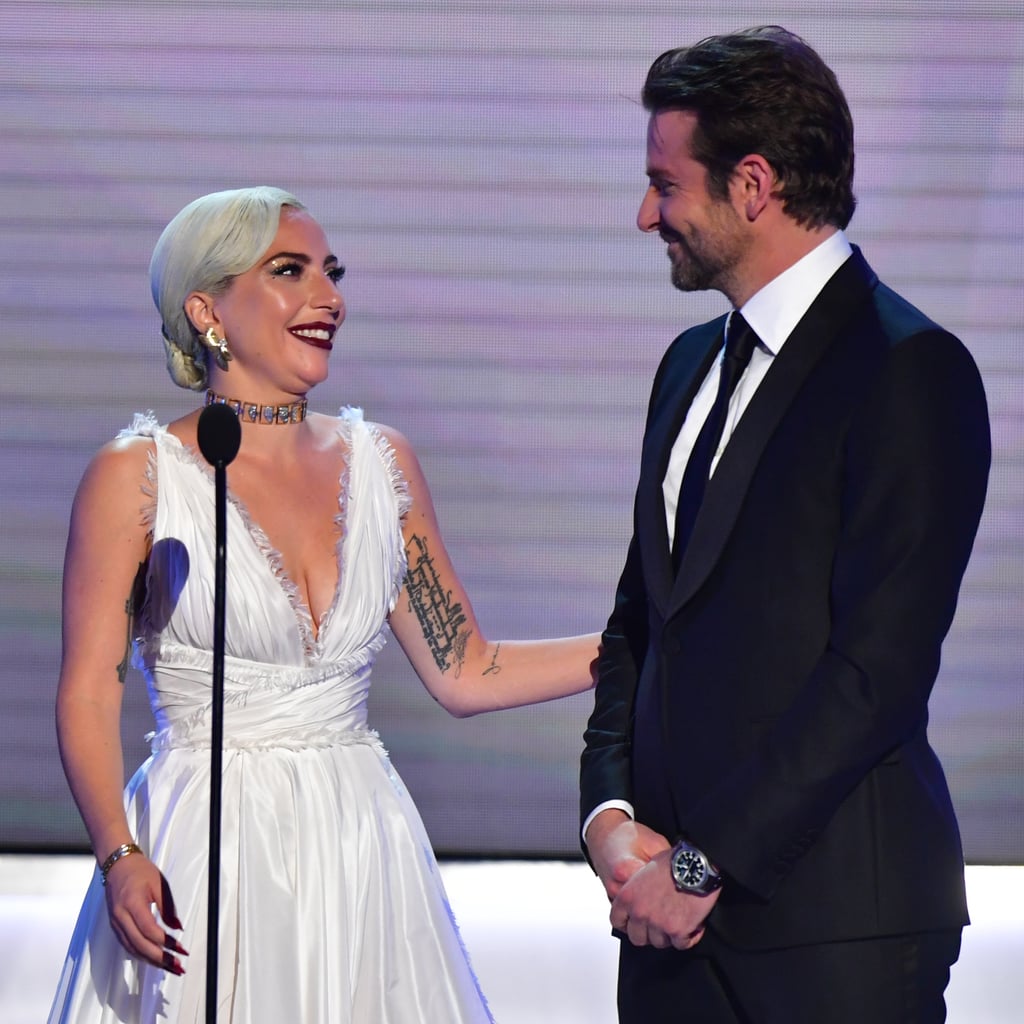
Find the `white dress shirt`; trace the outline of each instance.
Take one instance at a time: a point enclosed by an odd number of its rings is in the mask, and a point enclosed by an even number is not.
[[[758,344],[731,397],[721,439],[712,459],[711,475],[746,408],[790,334],[831,277],[853,252],[843,232],[837,231],[804,257],[758,291],[739,311],[758,337]],[[724,344],[717,360],[696,394],[672,449],[663,485],[670,549],[674,538],[676,507],[684,472],[698,435],[714,403],[724,354]]]
[[[787,339],[829,280],[853,252],[850,244],[842,231],[837,230],[814,249],[755,293],[739,311],[760,340],[730,399],[721,441],[712,459],[711,476],[741,417]],[[715,401],[725,345],[696,394],[673,446],[662,485],[670,551],[674,537],[676,508],[683,475],[697,437]],[[595,817],[605,809],[618,808],[633,817],[633,806],[625,800],[609,800],[596,807],[584,821],[583,836]]]

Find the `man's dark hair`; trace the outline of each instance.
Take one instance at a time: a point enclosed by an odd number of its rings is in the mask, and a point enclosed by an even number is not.
[[[754,152],[767,159],[779,179],[777,192],[786,213],[803,226],[848,225],[857,202],[852,190],[854,163],[853,126],[847,102],[833,72],[802,38],[778,26],[762,26],[731,34],[709,37],[690,47],[669,50],[656,59],[648,73],[642,94],[643,106],[652,114],[675,110],[694,112],[697,120],[691,143],[691,155],[707,169],[709,193],[724,199],[738,160]]]

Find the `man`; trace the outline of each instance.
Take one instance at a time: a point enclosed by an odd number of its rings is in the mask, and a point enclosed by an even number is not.
[[[967,919],[960,840],[946,782],[927,738],[927,702],[983,505],[990,455],[986,402],[976,367],[962,344],[882,284],[842,233],[853,213],[853,129],[848,107],[832,72],[803,40],[777,27],[762,27],[666,52],[650,69],[642,98],[649,113],[646,190],[637,225],[666,242],[675,287],[724,292],[734,311],[677,337],[655,377],[643,446],[632,541],[608,626],[581,774],[585,846],[612,902],[611,921],[620,938],[619,1009],[621,1022],[898,1023],[944,1020],[943,994]]]

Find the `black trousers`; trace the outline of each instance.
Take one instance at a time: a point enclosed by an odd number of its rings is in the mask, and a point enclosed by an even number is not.
[[[960,953],[961,929],[754,952],[734,950],[709,931],[693,950],[682,951],[635,947],[623,938],[620,956],[618,1003],[620,1024],[942,1024],[947,1017],[943,993],[948,983],[950,968]]]

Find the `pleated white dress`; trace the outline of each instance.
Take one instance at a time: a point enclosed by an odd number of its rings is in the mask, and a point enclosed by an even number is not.
[[[237,502],[229,500],[218,1017],[218,1024],[458,1024],[491,1020],[457,932],[425,830],[407,792],[365,716],[373,657],[387,639],[387,615],[397,597],[405,565],[399,521],[407,499],[390,447],[350,408],[338,420],[339,441],[350,452],[339,488],[339,579],[335,600],[317,630],[265,536]],[[138,416],[126,434],[152,438],[153,536],[143,630],[135,652],[145,671],[156,726],[151,754],[125,789],[132,834],[168,879],[183,929],[186,975],[177,977],[128,957],[110,928],[98,873],[93,879],[74,932],[49,1022],[190,1024],[205,1020],[205,987],[214,544],[212,474],[203,461],[150,417]]]

